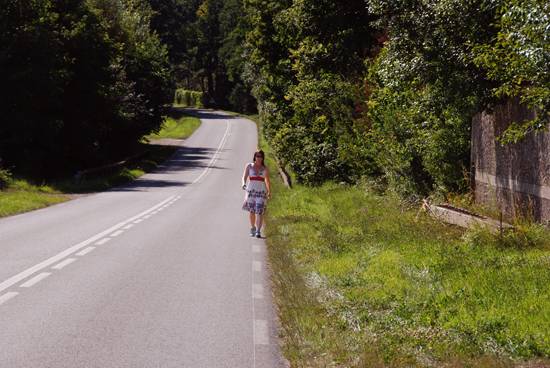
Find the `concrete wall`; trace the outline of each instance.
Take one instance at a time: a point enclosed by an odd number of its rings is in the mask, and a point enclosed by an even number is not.
[[[514,217],[518,215],[531,216],[537,221],[550,222],[550,132],[531,133],[519,143],[502,146],[495,139],[514,121],[520,122],[534,117],[534,112],[522,106],[516,101],[511,101],[505,104],[497,106],[490,112],[484,112],[475,116],[472,123],[472,172],[474,180],[475,196],[477,202],[501,208],[507,217]]]

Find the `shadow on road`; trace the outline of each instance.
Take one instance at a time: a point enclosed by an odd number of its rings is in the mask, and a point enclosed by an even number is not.
[[[157,168],[153,173],[172,173],[195,168],[205,168],[207,167],[216,151],[215,149],[205,148],[187,147],[183,146],[177,150],[175,154],[168,160]],[[225,168],[217,166],[210,166],[214,169],[225,169]]]
[[[195,147],[188,147],[182,146],[176,151],[172,157],[149,173],[149,176],[180,173],[183,171],[193,169],[204,169],[208,167],[211,160],[216,151],[216,149]],[[110,191],[118,192],[131,191],[146,191],[153,188],[183,187],[192,183],[184,181],[148,178],[143,177],[131,182],[111,189]],[[226,168],[214,165],[209,168],[220,170],[225,170]]]
[[[152,179],[146,179],[140,178],[128,184],[114,188],[109,191],[114,192],[142,191],[154,188],[181,187],[183,187],[190,184],[190,183],[179,181],[162,180]]]
[[[202,119],[212,119],[229,120],[238,118],[238,116],[230,115],[230,114],[218,111],[214,111],[201,109],[179,108],[177,108],[179,112],[183,115],[188,115]]]

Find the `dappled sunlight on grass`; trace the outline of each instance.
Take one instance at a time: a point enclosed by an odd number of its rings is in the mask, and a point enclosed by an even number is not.
[[[270,203],[268,241],[274,272],[274,281],[285,333],[298,334],[299,338],[286,340],[285,348],[292,362],[299,366],[317,367],[334,365],[350,367],[371,366],[428,366],[433,365],[466,366],[482,361],[491,366],[508,366],[515,359],[526,360],[550,356],[550,234],[538,225],[530,225],[500,237],[484,229],[474,229],[465,233],[460,229],[438,223],[413,208],[404,208],[397,198],[374,195],[363,188],[332,184],[317,188],[297,187],[290,191],[276,183],[275,199]],[[289,281],[293,282],[293,299],[298,296],[305,300],[299,305],[290,306],[288,296]],[[294,274],[289,280],[284,274]],[[311,309],[304,318],[306,307]]]
[[[162,139],[166,138],[173,139],[184,139],[189,137],[200,125],[200,121],[197,117],[183,116],[179,118],[169,117],[168,116],[165,120],[161,129],[158,133],[150,135],[147,138],[152,140],[157,139]]]

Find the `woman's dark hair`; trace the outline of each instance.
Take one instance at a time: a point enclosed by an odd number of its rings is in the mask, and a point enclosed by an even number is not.
[[[255,162],[257,156],[261,156],[263,158],[262,165],[263,166],[265,167],[265,155],[263,150],[259,150],[254,153],[253,162]]]

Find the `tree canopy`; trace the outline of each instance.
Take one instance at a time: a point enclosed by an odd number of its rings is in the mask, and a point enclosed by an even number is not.
[[[40,1],[26,0],[9,0],[0,11],[1,43],[0,70],[4,91],[0,106],[3,116],[0,132],[0,155],[5,165],[21,170],[27,170],[40,177],[47,177],[103,162],[134,144],[145,134],[160,127],[164,104],[171,99],[172,89],[166,48],[149,28],[150,8],[146,2],[137,0],[109,0],[71,1],[49,0]]]
[[[522,102],[539,111],[537,121],[525,122],[509,132],[512,140],[520,139],[527,131],[548,127],[548,94],[550,90],[548,52],[549,9],[547,2],[536,0],[508,0],[488,1],[446,0],[436,2],[371,0],[363,1],[272,1],[246,0],[245,7],[250,27],[247,37],[248,58],[245,75],[253,87],[267,135],[280,158],[292,168],[300,182],[316,184],[329,180],[354,181],[363,176],[380,178],[392,188],[404,193],[427,193],[434,190],[449,191],[466,190],[470,153],[470,127],[473,116],[505,98],[519,97]]]
[[[4,117],[0,130],[0,156],[4,166],[54,173],[89,166],[122,154],[145,134],[160,128],[163,112],[179,88],[202,97],[201,105],[245,112],[259,111],[265,134],[282,164],[290,167],[300,182],[315,185],[328,180],[354,182],[364,177],[375,177],[397,191],[407,193],[466,190],[469,165],[470,126],[473,115],[512,97],[538,111],[536,120],[515,123],[501,139],[502,143],[519,141],[526,133],[547,128],[550,109],[550,5],[544,0],[443,0],[439,1],[341,0],[8,0],[0,12],[0,74],[5,92],[0,102]]]

